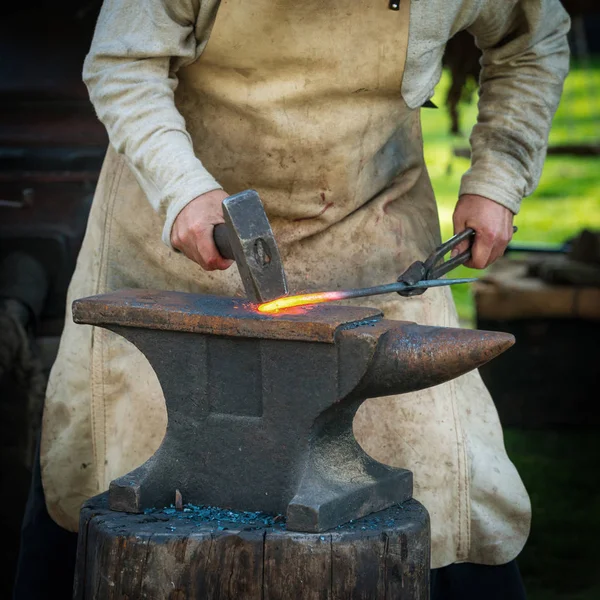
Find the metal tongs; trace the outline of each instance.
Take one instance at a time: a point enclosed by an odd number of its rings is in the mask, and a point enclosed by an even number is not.
[[[428,287],[420,284],[437,281],[442,281],[447,285],[476,281],[476,278],[454,279],[439,280],[442,276],[461,265],[465,264],[472,257],[472,248],[476,232],[471,228],[467,228],[436,248],[425,261],[417,261],[413,263],[399,276],[397,282],[407,285],[396,292],[402,296],[407,297],[423,294]],[[462,242],[470,238],[468,249],[446,261],[443,260],[444,256],[453,250]],[[514,225],[513,234],[519,229]]]
[[[325,292],[317,292],[293,296],[284,297],[262,305],[258,309],[264,312],[272,312],[289,307],[313,304],[330,301],[377,295],[396,292],[405,298],[422,294],[430,287],[438,287],[475,282],[478,278],[442,279],[445,274],[468,261],[471,257],[476,231],[469,228],[457,234],[435,249],[425,261],[415,261],[399,276],[396,282],[372,287]],[[468,239],[470,240],[468,249],[444,261],[444,256],[456,248],[459,244]],[[513,233],[518,230],[514,226]]]
[[[423,294],[429,287],[438,287],[475,282],[476,278],[440,279],[447,273],[468,261],[471,257],[473,244],[476,232],[472,228],[467,228],[436,248],[425,261],[418,260],[411,264],[398,278],[396,283],[344,291],[344,298],[357,297],[395,292],[404,297],[410,297]],[[443,259],[447,254],[456,248],[459,244],[469,238],[470,241],[468,248],[461,253],[446,260]]]
[[[417,284],[439,280],[444,275],[459,266],[467,262],[471,257],[473,244],[476,232],[472,228],[467,228],[436,248],[425,261],[415,261],[399,276],[397,282],[407,285],[396,292],[402,296],[409,297],[423,294],[427,288],[423,286],[413,287]],[[444,256],[456,248],[460,243],[470,238],[469,248],[461,253],[445,261],[443,260]],[[465,279],[444,279],[445,285],[451,285],[455,283],[464,283],[477,280],[474,277]]]

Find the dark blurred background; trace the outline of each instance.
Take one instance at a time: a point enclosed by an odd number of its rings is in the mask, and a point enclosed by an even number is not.
[[[482,371],[505,425],[507,449],[528,487],[534,507],[533,531],[519,562],[532,600],[588,600],[600,598],[597,541],[600,537],[599,359],[600,331],[600,23],[600,7],[593,1],[564,2],[572,17],[572,69],[550,138],[550,151],[540,186],[518,216],[519,235],[506,259],[486,273],[472,291],[457,290],[455,296],[463,326],[510,331],[517,336],[517,345]],[[77,256],[107,142],[103,126],[97,121],[81,80],[82,61],[89,47],[100,2],[36,1],[0,8],[0,308],[0,527],[5,537],[0,558],[11,574],[18,554],[19,526],[27,495],[33,451],[39,429],[47,375],[55,357],[64,320],[66,290]],[[475,118],[479,54],[469,34],[460,34],[447,45],[444,75],[433,100],[441,110],[423,110],[426,157],[439,203],[443,234],[448,237],[461,174],[468,168],[468,134]],[[11,576],[0,580],[0,598],[10,598]]]

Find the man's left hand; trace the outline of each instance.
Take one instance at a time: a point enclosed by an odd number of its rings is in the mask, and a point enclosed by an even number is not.
[[[472,249],[472,258],[464,265],[477,269],[483,269],[487,267],[500,257],[504,252],[513,235],[513,213],[507,208],[488,198],[476,195],[462,195],[457,204],[453,215],[454,233],[459,233],[467,228],[472,228],[476,233]],[[465,241],[457,247],[453,253],[455,255],[466,250],[469,242]]]

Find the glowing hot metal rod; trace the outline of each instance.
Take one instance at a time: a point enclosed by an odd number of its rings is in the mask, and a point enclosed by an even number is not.
[[[304,294],[291,296],[286,296],[258,305],[258,311],[265,313],[275,313],[281,310],[297,306],[301,306],[368,296],[378,295],[415,289],[426,289],[430,287],[439,287],[456,284],[469,283],[478,280],[475,278],[464,278],[460,279],[451,279],[425,280],[410,284],[403,282],[396,282],[389,284],[364,288],[334,291],[318,292]]]

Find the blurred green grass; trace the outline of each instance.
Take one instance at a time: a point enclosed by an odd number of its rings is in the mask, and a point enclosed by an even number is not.
[[[533,511],[532,533],[518,560],[530,600],[595,600],[600,598],[600,580],[597,569],[598,545],[600,534],[600,494],[598,490],[598,474],[600,470],[600,447],[597,430],[557,431],[530,431],[513,428],[505,431],[505,441],[508,453],[518,469],[531,496]],[[517,240],[525,242],[561,243],[585,227],[600,229],[600,159],[553,156],[547,159],[539,186],[533,195],[525,200],[515,222],[519,227]],[[467,136],[455,138],[449,134],[449,119],[443,103],[450,78],[445,74],[437,89],[433,101],[442,108],[436,110],[422,109],[425,156],[438,202],[443,238],[447,239],[452,233],[451,215],[457,198],[461,175],[469,166],[469,160],[452,156],[453,147],[468,147],[468,134],[476,119],[476,94],[472,103],[461,106],[462,130]],[[600,143],[600,60],[596,60],[588,70],[574,65],[567,80],[561,102],[550,133],[550,144],[569,143]],[[461,321],[468,326],[474,323],[473,303],[468,286],[456,286],[453,291]],[[477,276],[478,272],[462,267],[454,272],[458,276]]]
[[[546,161],[540,183],[534,194],[524,200],[515,222],[519,229],[517,240],[524,242],[561,243],[585,227],[600,228],[600,160],[596,157],[549,156]],[[476,93],[471,103],[461,103],[461,129],[465,135],[456,137],[449,134],[449,116],[443,104],[450,81],[446,72],[436,90],[433,100],[441,109],[422,109],[422,116],[425,156],[438,203],[443,239],[452,235],[452,214],[457,198],[461,176],[469,168],[469,159],[453,157],[453,147],[468,147],[468,135],[477,118]],[[589,69],[574,66],[567,79],[562,99],[550,132],[550,144],[600,142],[600,61],[595,61]],[[466,324],[473,324],[474,310],[469,288],[465,286],[456,286],[453,291],[461,321]],[[480,272],[460,267],[454,273],[457,277],[477,276]]]

